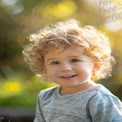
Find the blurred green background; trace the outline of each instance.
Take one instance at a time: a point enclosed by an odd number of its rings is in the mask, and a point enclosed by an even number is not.
[[[53,86],[55,84],[47,83],[42,80],[41,76],[33,74],[23,60],[22,51],[24,45],[28,43],[27,36],[32,33],[37,32],[41,28],[48,24],[53,23],[64,20],[74,18],[80,21],[81,25],[93,25],[97,28],[105,33],[109,37],[111,41],[112,51],[113,56],[116,58],[116,64],[113,69],[112,77],[102,80],[96,81],[104,85],[112,92],[122,100],[122,53],[122,17],[119,15],[122,13],[122,9],[117,8],[122,8],[122,4],[120,0],[113,0],[112,2],[103,0],[1,0],[0,3],[0,107],[24,107],[35,108],[36,102],[36,97],[39,91],[46,88]]]

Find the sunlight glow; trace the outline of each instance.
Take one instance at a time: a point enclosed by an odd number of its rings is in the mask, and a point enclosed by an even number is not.
[[[106,29],[110,30],[114,32],[119,31],[121,28],[122,30],[122,21],[113,21],[115,22],[110,22],[105,24]]]
[[[21,88],[21,84],[19,82],[15,82],[7,81],[5,82],[3,87],[5,91],[17,93],[18,92],[20,92]]]
[[[77,7],[77,5],[75,4],[76,3],[71,0],[63,0],[63,1],[55,5],[53,5],[53,4],[48,7],[46,11],[43,12],[43,15],[49,15],[57,18],[61,18],[70,16],[76,11]]]
[[[16,4],[18,0],[2,0],[3,2],[3,4],[8,5],[12,5]]]

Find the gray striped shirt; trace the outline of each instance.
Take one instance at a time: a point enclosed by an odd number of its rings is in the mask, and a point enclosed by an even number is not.
[[[97,85],[87,90],[72,94],[68,95],[60,95],[59,90],[60,92],[60,87],[48,88],[50,89],[43,90],[39,93],[37,103],[36,113],[35,117],[34,122],[122,122],[122,102],[108,90],[102,85],[98,84]]]

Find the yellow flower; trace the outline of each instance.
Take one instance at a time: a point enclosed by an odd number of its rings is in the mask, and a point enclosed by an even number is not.
[[[11,81],[13,82],[9,81],[6,81],[3,86],[3,88],[5,91],[17,93],[18,92],[20,92],[21,88],[21,84],[19,82],[15,82]]]

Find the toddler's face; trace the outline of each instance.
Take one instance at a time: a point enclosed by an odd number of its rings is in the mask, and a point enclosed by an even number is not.
[[[56,83],[62,86],[67,87],[75,87],[80,85],[84,82],[87,81],[91,81],[91,77],[93,68],[93,64],[91,58],[84,54],[84,50],[85,51],[82,47],[77,47],[73,46],[75,47],[69,47],[64,50],[60,48],[56,50],[51,50],[44,56],[45,60],[46,70],[47,70],[46,74],[48,78],[48,80]]]

